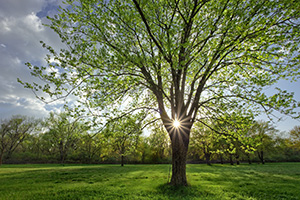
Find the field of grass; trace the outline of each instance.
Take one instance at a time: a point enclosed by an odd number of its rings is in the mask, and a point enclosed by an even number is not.
[[[21,199],[102,199],[183,199],[220,199],[224,200],[229,199],[286,199],[293,200],[300,199],[300,163],[268,163],[264,165],[254,164],[250,165],[244,164],[238,166],[222,165],[216,164],[211,166],[203,165],[187,165],[187,174],[190,187],[174,187],[167,185],[169,170],[170,165],[125,165],[123,168],[118,165],[7,165],[0,166],[0,199],[10,200]]]

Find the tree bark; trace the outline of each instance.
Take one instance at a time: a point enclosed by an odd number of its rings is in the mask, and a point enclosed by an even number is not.
[[[123,168],[124,164],[124,155],[122,153],[121,158],[121,165]]]
[[[220,156],[220,160],[221,164],[224,164],[223,159],[223,157],[221,153]]]
[[[236,160],[236,164],[239,165],[240,164],[239,155],[237,153],[235,156]]]
[[[232,157],[232,154],[229,155],[230,160],[230,164],[233,165],[234,165]]]
[[[170,185],[174,185],[179,186],[177,185],[186,186],[188,185],[186,175],[186,161],[189,142],[189,137],[190,129],[188,130],[189,131],[178,128],[173,131],[170,135],[172,146],[172,176],[171,180]]]
[[[190,131],[193,124],[193,120],[190,116],[185,114],[184,104],[176,103],[182,106],[177,106],[175,110],[172,110],[172,119],[168,117],[167,113],[164,109],[162,98],[162,94],[158,95],[158,100],[161,118],[166,129],[169,135],[171,141],[172,153],[172,175],[171,180],[169,184],[175,186],[188,186],[186,175],[186,162],[190,136]],[[174,120],[178,120],[180,125],[177,127],[173,125]],[[176,109],[177,111],[175,114]]]
[[[259,156],[262,164],[265,164],[264,159],[264,152],[262,150],[260,153],[260,156]]]
[[[211,165],[210,160],[210,153],[205,153],[206,163],[207,165]]]
[[[264,161],[264,157],[263,153],[265,152],[262,151],[257,151],[257,154],[262,164],[266,163]]]

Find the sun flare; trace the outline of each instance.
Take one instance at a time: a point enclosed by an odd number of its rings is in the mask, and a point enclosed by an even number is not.
[[[173,125],[175,128],[179,128],[181,124],[180,123],[177,119],[175,121],[174,119]]]

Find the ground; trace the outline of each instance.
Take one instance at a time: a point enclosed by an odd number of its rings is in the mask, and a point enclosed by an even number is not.
[[[187,165],[187,176],[190,186],[186,187],[179,187],[175,188],[166,184],[171,176],[169,175],[170,165],[126,165],[123,168],[118,165],[11,165],[4,165],[0,166],[0,199],[73,199],[184,199],[274,199],[300,199],[300,163],[268,163],[264,165],[258,164],[249,165],[245,164],[235,166],[216,164],[209,166],[203,164],[199,165]]]

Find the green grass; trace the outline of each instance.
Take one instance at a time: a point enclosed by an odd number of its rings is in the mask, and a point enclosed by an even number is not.
[[[117,165],[4,165],[0,166],[0,199],[67,199],[134,199],[220,199],[224,200],[229,199],[300,199],[300,163],[274,163],[262,165],[254,164],[251,165],[243,164],[239,166],[221,165],[187,165],[187,174],[190,187],[174,187],[167,185],[169,169],[170,165],[128,165],[121,167]]]

